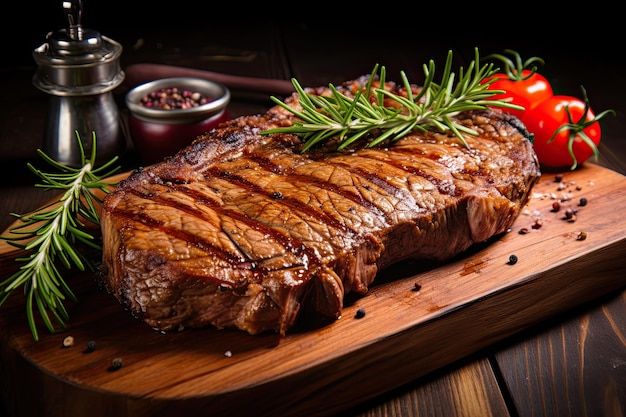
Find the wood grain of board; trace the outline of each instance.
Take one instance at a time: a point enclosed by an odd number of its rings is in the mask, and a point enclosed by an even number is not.
[[[71,318],[67,332],[52,334],[40,330],[40,340],[35,343],[27,325],[22,294],[14,294],[0,310],[0,387],[6,388],[7,406],[14,417],[33,415],[62,416],[104,416],[287,415],[327,415],[346,409],[455,361],[548,318],[625,286],[626,218],[620,213],[626,205],[626,177],[594,164],[586,164],[579,170],[562,173],[562,182],[555,182],[556,173],[545,173],[533,190],[533,197],[510,231],[473,248],[442,266],[416,262],[403,263],[384,271],[366,296],[349,300],[339,321],[321,327],[296,330],[282,338],[274,334],[251,336],[242,332],[209,328],[162,334],[131,317],[112,296],[99,290],[93,273],[72,272],[67,279],[80,301],[67,307]],[[17,268],[14,249],[6,244],[0,247],[0,271],[5,277]],[[575,211],[575,221],[566,221],[563,214],[568,207]],[[75,343],[70,347],[61,347],[64,337],[73,336]],[[563,199],[559,212],[551,211],[554,200]],[[111,370],[113,359],[122,359],[123,367]],[[88,341],[96,342],[96,350],[85,352]],[[354,318],[359,308],[367,313],[360,319]],[[508,263],[511,254],[517,256],[517,263]],[[586,198],[587,205],[579,206],[580,198]]]

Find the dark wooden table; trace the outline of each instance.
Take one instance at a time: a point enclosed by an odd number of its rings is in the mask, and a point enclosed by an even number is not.
[[[448,50],[453,50],[460,65],[473,58],[473,47],[479,47],[483,55],[509,48],[519,51],[523,57],[540,56],[546,61],[540,70],[552,83],[556,93],[580,96],[580,85],[585,87],[594,110],[614,109],[617,115],[604,118],[599,164],[626,175],[626,104],[626,67],[613,47],[616,30],[612,25],[598,32],[587,32],[588,38],[581,44],[561,33],[558,27],[547,25],[555,20],[530,21],[530,16],[492,20],[480,26],[475,15],[471,20],[458,17],[447,23],[394,11],[393,24],[383,24],[372,10],[362,22],[360,9],[340,10],[315,19],[283,21],[252,17],[253,12],[239,18],[218,19],[214,14],[202,20],[194,10],[161,11],[144,9],[144,13],[120,13],[103,5],[90,4],[82,22],[123,44],[122,67],[138,63],[158,63],[206,70],[238,76],[288,80],[294,76],[304,86],[335,84],[368,73],[377,62],[388,67],[388,78],[397,78],[400,70],[406,71],[410,80],[419,84],[423,76],[422,64],[433,59],[442,66]],[[353,408],[341,413],[347,416],[626,416],[626,291],[617,291],[531,328]],[[8,51],[15,59],[3,60],[0,70],[0,169],[4,179],[0,189],[0,230],[5,230],[13,220],[7,213],[25,213],[50,199],[32,186],[35,180],[25,164],[36,160],[35,150],[40,147],[48,98],[32,86],[31,79],[36,68],[29,53],[42,42],[46,32],[63,27],[63,18],[46,16],[51,6],[42,6],[22,43],[12,42]],[[264,112],[271,104],[268,92],[232,88],[233,98],[229,110],[233,116]],[[129,169],[141,164],[129,140],[129,149],[122,157],[122,164]],[[114,92],[122,109],[125,85]],[[521,32],[512,29],[529,27],[540,28]],[[329,25],[331,15],[337,26]]]

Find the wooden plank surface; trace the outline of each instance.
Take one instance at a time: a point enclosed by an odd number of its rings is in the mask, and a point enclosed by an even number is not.
[[[71,318],[68,332],[54,335],[42,334],[40,342],[34,342],[26,324],[22,296],[16,293],[0,311],[1,373],[11,380],[9,408],[18,416],[46,413],[51,416],[108,415],[165,416],[177,409],[177,415],[193,415],[199,409],[222,415],[325,415],[346,409],[453,362],[540,321],[625,286],[623,258],[626,254],[626,219],[613,209],[626,206],[626,179],[621,175],[590,163],[580,170],[564,173],[562,183],[554,182],[555,174],[545,174],[535,188],[531,202],[509,233],[471,250],[451,262],[437,267],[408,262],[384,273],[368,295],[346,306],[341,320],[322,328],[297,331],[282,338],[272,334],[252,336],[236,331],[193,330],[163,335],[132,319],[112,297],[98,290],[92,275],[73,273],[68,282],[79,298],[79,303],[68,307]],[[15,270],[15,253],[3,246],[0,267],[3,276]],[[553,198],[569,197],[559,212],[551,211]],[[575,223],[562,219],[567,206],[577,210]],[[76,342],[72,348],[62,348],[62,340],[70,334]],[[109,369],[114,358],[122,359],[124,367],[114,372]],[[84,353],[88,341],[96,341],[96,351]],[[354,319],[358,308],[366,310],[365,318]],[[506,263],[513,253],[519,260],[513,265]],[[581,197],[587,198],[588,205],[577,206]],[[35,400],[27,393],[41,392]],[[264,398],[250,403],[248,398]],[[579,238],[581,232],[586,232],[586,239]],[[529,233],[519,234],[524,227]]]
[[[517,415],[509,412],[505,399],[500,390],[498,378],[494,373],[490,360],[484,357],[471,357],[453,364],[453,369],[444,368],[393,391],[353,408],[346,413],[339,413],[340,417],[388,417],[395,416],[418,417],[432,417],[436,416],[447,417],[507,417]]]
[[[494,355],[503,381],[520,416],[530,416],[547,415],[556,417],[613,416],[624,416],[626,409],[626,375],[623,370],[626,365],[626,290],[608,295],[592,303],[574,320],[568,320],[557,326],[551,326],[539,332],[522,334]]]

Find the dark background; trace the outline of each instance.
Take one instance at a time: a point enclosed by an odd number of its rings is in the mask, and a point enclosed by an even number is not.
[[[615,110],[616,116],[603,119],[603,137],[618,143],[618,149],[626,146],[621,120],[626,112],[626,67],[624,63],[623,22],[622,16],[600,1],[592,5],[555,7],[549,11],[534,3],[466,2],[460,6],[442,2],[414,3],[404,6],[394,2],[377,4],[369,8],[360,2],[349,6],[338,3],[300,3],[178,2],[160,3],[143,0],[126,2],[85,0],[83,4],[82,25],[122,43],[123,51],[120,61],[122,68],[134,63],[157,63],[177,65],[235,75],[285,79],[294,77],[304,86],[337,84],[370,72],[375,64],[386,65],[389,80],[399,80],[399,71],[405,71],[412,82],[419,84],[423,78],[423,65],[432,59],[442,68],[448,50],[455,52],[454,71],[474,58],[474,48],[479,48],[481,57],[513,48],[525,59],[536,56],[546,61],[538,70],[552,82],[555,93],[581,97],[581,86],[585,87],[595,114],[608,109]],[[0,75],[6,79],[20,70],[21,83],[28,84],[36,69],[32,56],[33,49],[45,42],[46,34],[68,27],[61,0],[34,0],[30,2],[14,1],[3,6],[0,34],[3,48]],[[37,140],[22,137],[21,114],[31,109],[11,109],[15,80],[4,84],[0,106],[18,114],[0,130],[16,139],[14,143],[0,143],[0,159],[34,157]],[[232,116],[262,111],[272,104],[268,94],[256,98],[252,106],[236,106],[247,97],[234,90]],[[43,123],[43,114],[23,114],[33,123]],[[44,100],[43,93],[25,84],[34,94],[28,100]],[[603,151],[608,161],[619,157],[610,151]],[[118,96],[123,108],[123,89]]]
[[[461,7],[442,2],[414,3],[404,6],[399,3],[377,4],[371,9],[360,3],[351,6],[321,3],[286,3],[266,2],[250,5],[237,2],[179,2],[159,3],[151,1],[90,1],[82,1],[82,27],[95,29],[107,36],[123,40],[149,32],[170,33],[174,37],[184,32],[211,33],[218,37],[237,36],[238,32],[249,31],[254,27],[275,26],[291,31],[306,27],[311,40],[330,49],[340,50],[351,47],[348,42],[369,43],[373,50],[382,45],[392,48],[396,45],[438,45],[443,47],[484,46],[504,47],[567,56],[582,60],[599,58],[621,61],[623,50],[623,18],[601,1],[585,8],[565,6],[548,11],[535,4],[521,2],[508,5],[498,2],[467,2]],[[68,26],[60,0],[34,0],[29,2],[15,1],[4,5],[2,30],[6,62],[29,63],[31,50],[41,44],[47,33]]]
[[[453,50],[466,62],[473,57],[473,48],[480,47],[481,56],[507,49],[517,50],[524,59],[537,55],[546,61],[540,70],[558,88],[557,93],[580,95],[580,85],[584,85],[598,110],[607,107],[601,98],[594,97],[594,83],[601,79],[615,79],[616,93],[624,93],[624,54],[623,18],[606,4],[598,2],[583,7],[561,6],[546,10],[536,3],[520,2],[505,5],[500,2],[468,2],[456,6],[442,2],[381,3],[368,8],[361,2],[348,6],[337,3],[293,3],[261,2],[257,4],[203,2],[103,1],[82,1],[82,26],[95,30],[123,44],[122,65],[151,58],[150,50],[159,52],[159,60],[164,61],[163,50],[170,48],[175,54],[192,56],[220,48],[260,45],[272,32],[293,48],[287,51],[285,66],[289,70],[296,60],[307,59],[311,65],[318,67],[319,78],[300,80],[304,84],[340,82],[370,71],[374,64],[388,65],[388,74],[393,78],[401,70],[407,71],[412,81],[418,82],[423,73],[421,65],[431,58],[442,65],[447,50]],[[68,27],[61,0],[11,1],[3,6],[0,34],[3,41],[2,66],[33,66],[32,50],[44,42],[47,33]],[[246,71],[235,66],[227,67],[216,65],[215,70]],[[268,78],[288,78],[299,74],[267,74]],[[258,48],[271,55],[275,45],[268,44]],[[563,67],[580,77],[563,77]],[[561,83],[561,77],[577,81],[572,83]],[[205,69],[215,69],[208,63]]]

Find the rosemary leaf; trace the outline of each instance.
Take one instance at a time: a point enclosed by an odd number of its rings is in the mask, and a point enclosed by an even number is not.
[[[92,140],[92,151],[89,158],[85,155],[81,140],[77,132],[77,138],[82,155],[82,168],[73,168],[59,163],[38,149],[38,154],[58,172],[51,173],[43,172],[28,163],[28,168],[40,178],[42,182],[35,185],[46,190],[66,190],[58,199],[34,211],[21,215],[11,213],[21,222],[9,229],[9,235],[0,237],[9,244],[29,252],[27,256],[17,257],[15,260],[24,264],[9,277],[0,282],[0,307],[4,304],[12,292],[23,285],[26,298],[26,316],[33,338],[38,341],[37,321],[34,313],[35,307],[46,328],[52,333],[56,332],[55,323],[64,330],[69,316],[63,303],[68,300],[76,302],[77,298],[69,287],[57,265],[61,265],[67,269],[76,268],[81,271],[88,269],[94,270],[93,265],[78,245],[80,243],[90,248],[99,250],[100,246],[92,235],[85,230],[85,221],[95,225],[100,225],[99,210],[103,200],[95,194],[95,190],[107,193],[114,184],[103,180],[120,169],[114,165],[117,157],[98,167],[94,167],[95,161],[96,137],[94,132]]]
[[[452,51],[448,52],[440,83],[435,82],[435,65],[432,60],[423,65],[425,79],[419,93],[414,97],[409,80],[404,72],[400,74],[407,98],[385,90],[386,68],[376,64],[367,80],[365,87],[350,97],[340,89],[329,83],[330,95],[319,96],[307,93],[296,79],[292,80],[298,99],[299,109],[291,107],[274,96],[270,99],[297,117],[291,126],[265,130],[260,134],[289,133],[300,136],[304,141],[302,152],[333,138],[338,140],[338,151],[360,140],[368,140],[367,146],[371,147],[398,140],[414,131],[452,132],[464,146],[468,146],[463,134],[476,136],[477,132],[458,123],[455,118],[460,113],[471,110],[480,110],[488,107],[521,108],[503,100],[489,99],[502,91],[488,89],[489,83],[482,82],[499,70],[490,63],[479,67],[479,52],[475,48],[475,59],[471,61],[466,69],[460,68],[457,76],[452,70]],[[385,99],[394,101],[397,105],[385,107]],[[373,88],[375,79],[379,81],[379,87]]]

